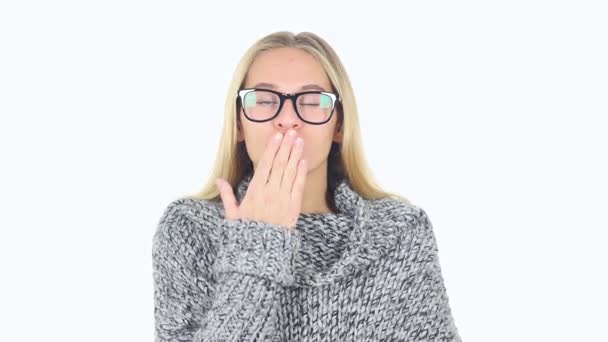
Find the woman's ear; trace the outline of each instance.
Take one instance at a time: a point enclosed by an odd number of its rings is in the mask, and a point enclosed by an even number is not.
[[[244,136],[242,128],[240,121],[241,120],[237,120],[237,142],[241,142],[244,141]]]
[[[343,134],[342,125],[341,123],[337,123],[335,131],[333,141],[337,143],[341,143],[342,141]]]
[[[344,117],[341,104],[342,103],[338,102],[336,110],[337,110],[337,120],[333,141],[337,143],[342,143],[343,135],[343,129]]]

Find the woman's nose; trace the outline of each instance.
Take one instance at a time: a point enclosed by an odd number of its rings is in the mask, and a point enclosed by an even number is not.
[[[301,120],[298,116],[295,110],[293,100],[289,99],[285,101],[283,106],[275,119],[276,123],[287,129],[292,128],[295,124],[299,124]]]

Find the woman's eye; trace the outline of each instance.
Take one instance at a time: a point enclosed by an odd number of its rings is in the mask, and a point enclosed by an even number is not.
[[[301,105],[308,106],[319,106],[319,103],[301,103]]]

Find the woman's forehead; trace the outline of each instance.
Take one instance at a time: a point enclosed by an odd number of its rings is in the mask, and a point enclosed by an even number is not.
[[[319,89],[311,89],[314,85],[330,92],[331,84],[328,77],[320,63],[311,55],[301,50],[280,48],[274,50],[266,51],[258,55],[248,70],[245,83],[246,87],[255,87],[258,83],[263,83],[272,89],[282,91],[292,91],[309,89],[314,90],[321,90]]]
[[[288,92],[305,91],[309,90],[312,91],[324,91],[329,92],[332,90],[327,87],[317,83],[308,83],[300,86],[296,85],[291,86],[287,85],[283,85],[277,84],[270,82],[255,82],[254,84],[246,86],[249,88],[257,88],[270,89],[278,91]]]

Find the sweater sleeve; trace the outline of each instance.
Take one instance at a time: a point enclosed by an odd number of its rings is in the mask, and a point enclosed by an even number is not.
[[[156,342],[181,341],[193,341],[194,335],[201,325],[201,321],[207,308],[211,305],[211,293],[213,286],[211,279],[205,271],[209,263],[206,258],[211,248],[211,244],[204,234],[196,234],[201,232],[200,227],[185,215],[189,207],[179,200],[171,203],[163,213],[153,238],[152,258],[154,287],[154,315],[155,325],[154,336]]]
[[[284,227],[252,220],[214,220],[215,228],[209,229],[210,222],[204,222],[199,212],[196,219],[192,219],[193,208],[183,204],[170,206],[164,214],[154,238],[153,256],[155,307],[155,341],[231,341],[268,340],[276,334],[277,292],[282,290],[279,286],[293,282],[293,254],[299,242],[298,234],[289,232]],[[218,243],[210,243],[208,237],[217,233],[214,237]]]
[[[419,207],[419,224],[412,239],[407,239],[403,249],[406,253],[405,260],[405,265],[409,265],[403,271],[405,279],[403,288],[405,292],[402,296],[408,300],[400,301],[400,314],[393,316],[394,340],[422,341],[461,342],[449,302],[449,299],[443,278],[438,255],[438,247],[432,225],[425,211]]]
[[[277,326],[278,293],[282,290],[282,286],[291,284],[294,278],[293,271],[294,254],[300,241],[298,233],[287,231],[286,227],[253,220],[239,219],[235,220],[223,220],[219,228],[220,237],[217,258],[213,266],[213,271],[218,277],[218,287],[212,306],[203,320],[203,325],[195,337],[194,341],[261,341],[270,340],[278,335]]]

